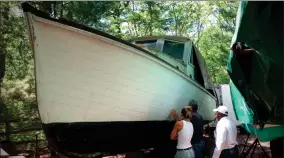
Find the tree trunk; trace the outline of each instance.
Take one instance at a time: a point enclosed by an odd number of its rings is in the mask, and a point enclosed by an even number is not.
[[[117,8],[115,8],[114,12],[113,17],[115,20],[114,25],[115,23],[116,29],[119,31],[115,31],[115,33],[117,37],[121,37],[121,26],[120,28],[121,23],[120,18],[121,12],[121,8],[122,6],[120,2],[119,3],[119,4]]]
[[[61,2],[60,14],[60,18],[63,18],[63,14],[64,6],[64,1]]]
[[[2,119],[3,120],[5,116],[4,113],[4,104],[2,98],[2,94],[1,89],[2,85],[2,81],[4,77],[5,73],[5,66],[7,50],[7,46],[6,42],[4,38],[4,26],[8,24],[5,23],[8,21],[9,17],[9,6],[3,6],[2,8],[2,4],[1,4],[0,13],[0,28],[1,26],[0,36],[1,40],[0,38],[0,119]],[[0,2],[0,3],[4,3],[6,2]]]
[[[53,13],[54,17],[57,17],[57,13],[56,4],[58,2],[54,1],[52,6],[53,8]]]
[[[150,15],[150,19],[149,28],[150,36],[154,35],[153,34],[153,29],[152,25],[153,21],[153,17],[151,16],[153,16],[152,11],[152,4],[150,3],[148,3],[148,10]]]
[[[0,85],[4,77],[5,73],[5,68],[6,56],[6,52],[2,51],[0,53]],[[2,46],[4,45],[1,44],[2,49],[3,47]],[[1,90],[0,88],[0,92],[1,94]]]
[[[175,36],[179,35],[178,34],[178,19],[175,12],[175,4],[172,5],[172,10],[174,15],[175,21],[174,19],[175,23]]]
[[[3,77],[4,79],[5,69],[6,53],[7,53],[6,49],[7,47],[6,42],[4,38],[4,27],[6,22],[8,21],[9,17],[9,6],[2,6],[2,4],[1,4],[0,13],[0,29],[1,27],[0,36],[0,67],[0,84],[1,84]],[[6,2],[0,2],[0,3],[4,3]],[[1,89],[0,87],[0,91],[1,93]]]

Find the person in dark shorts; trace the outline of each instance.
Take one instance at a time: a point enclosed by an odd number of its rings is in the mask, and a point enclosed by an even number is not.
[[[193,125],[194,131],[192,139],[192,144],[195,155],[195,158],[201,158],[205,147],[205,142],[203,138],[203,127],[204,121],[203,123],[203,118],[198,112],[198,105],[196,101],[195,100],[191,100],[188,104],[188,106],[190,106],[192,110],[192,117],[191,121]]]

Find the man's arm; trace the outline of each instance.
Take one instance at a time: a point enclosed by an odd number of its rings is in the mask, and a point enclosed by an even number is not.
[[[213,120],[210,122],[202,126],[205,128],[208,127],[216,127],[217,122],[215,118],[214,120]]]
[[[219,122],[217,125],[216,130],[216,137],[215,139],[216,145],[213,156],[211,157],[214,158],[219,158],[221,153],[224,148],[225,142],[226,141],[227,131],[224,125],[224,124],[221,123],[223,122]]]

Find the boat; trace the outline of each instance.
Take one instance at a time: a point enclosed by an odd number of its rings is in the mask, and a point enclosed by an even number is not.
[[[226,106],[228,110],[228,118],[234,122],[237,127],[241,126],[240,122],[238,121],[234,111],[234,108],[232,102],[230,86],[229,84],[217,84],[213,87],[215,87],[215,91],[217,98],[218,96],[219,105]]]
[[[230,77],[231,78],[230,85],[232,100],[234,111],[238,120],[249,133],[256,136],[261,141],[271,141],[271,145],[275,141],[280,142],[276,145],[274,156],[279,157],[279,151],[283,151],[284,124],[283,105],[283,54],[283,2],[279,2],[265,1],[261,2],[241,1],[239,5],[238,12],[236,19],[236,29],[231,44],[231,50],[227,65],[227,70]],[[242,49],[242,51],[235,51],[237,47]]]
[[[137,37],[126,41],[95,29],[66,20],[52,18],[47,14],[34,8],[26,2],[22,6],[28,26],[30,43],[34,56],[35,64],[36,94],[39,113],[46,138],[49,144],[57,153],[77,153],[81,154],[99,152],[121,152],[152,148],[173,143],[169,138],[174,122],[170,115],[172,109],[179,111],[189,103],[193,98],[199,105],[200,112],[206,122],[215,119],[212,109],[216,108],[216,100],[213,83],[206,68],[206,64],[201,54],[191,40],[183,37],[167,36]]]

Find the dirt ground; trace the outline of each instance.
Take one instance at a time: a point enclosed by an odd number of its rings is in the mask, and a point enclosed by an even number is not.
[[[237,139],[238,139],[240,155],[243,152],[241,151],[245,152],[248,151],[249,147],[252,145],[256,138],[255,136],[250,136],[248,140],[246,146],[245,144],[246,138],[247,140],[247,135],[246,134],[240,135],[239,135]],[[128,154],[116,155],[102,157],[105,158],[139,158],[146,157],[143,154],[139,153],[126,153]],[[252,150],[248,153],[246,157],[257,158],[267,158],[263,152],[260,146],[258,145],[255,149],[254,153],[252,153]],[[264,150],[267,156],[271,158],[270,143],[271,142],[260,142],[260,143]],[[213,152],[215,146],[214,145],[214,141],[213,139],[210,145],[209,143],[207,147],[211,146],[211,147],[210,151]],[[151,150],[147,151],[150,152],[151,152]]]
[[[153,156],[151,156],[151,152],[155,151],[153,150],[155,149],[148,149],[146,150],[142,150],[139,152],[135,152],[122,154],[116,155],[110,155],[106,156],[107,154],[98,153],[86,155],[74,155],[71,157],[86,158],[153,158]],[[247,140],[247,135],[245,134],[239,134],[238,137],[239,148],[240,154],[243,150],[246,151],[247,151],[251,145],[252,145],[256,138],[254,136],[250,136],[246,145],[245,144],[246,138]],[[251,152],[245,157],[260,158],[265,158],[265,155],[264,155],[260,146],[257,146],[255,149],[253,156],[252,153],[252,149]],[[270,143],[271,142],[260,142],[261,145],[265,151],[267,156],[271,158]],[[206,149],[210,149],[206,152],[212,152],[210,153],[212,156],[212,153],[215,147],[214,143],[214,139],[211,139],[211,141],[208,141]],[[49,158],[51,154],[47,153],[42,153],[40,157],[41,158]],[[65,158],[65,157],[58,155],[57,158]],[[207,138],[204,139],[208,139],[208,136]]]
[[[246,146],[245,144],[246,138],[247,140],[247,135],[245,134],[241,135],[239,135],[237,139],[238,139],[239,147],[240,154],[245,152],[248,151],[249,147],[252,145],[256,138],[255,136],[250,136],[248,140]],[[248,153],[246,157],[255,158],[267,158],[263,152],[260,146],[258,145],[255,149],[254,153],[252,153],[252,150]],[[105,158],[137,158],[146,157],[138,153],[126,153],[128,154],[116,155],[102,157]],[[260,142],[260,143],[264,150],[267,156],[270,158],[272,157],[271,155],[270,146],[270,142]],[[211,148],[209,151],[213,152],[214,148],[215,148],[214,143],[214,140],[212,140],[213,142],[209,143],[207,147],[211,146]],[[150,152],[152,151],[147,151]]]
[[[247,151],[251,145],[252,145],[256,138],[255,136],[250,136],[249,141],[248,139],[247,145],[244,144],[247,138],[247,135],[242,135],[238,136],[239,147],[239,151],[242,152],[242,150]],[[251,157],[254,158],[265,158],[265,153],[264,155],[263,151],[259,145],[255,148],[255,150],[252,156],[252,150],[251,151],[246,157],[248,157],[253,156]],[[271,155],[270,146],[270,142],[260,142],[261,145],[265,152],[267,156],[271,158],[272,157]]]

